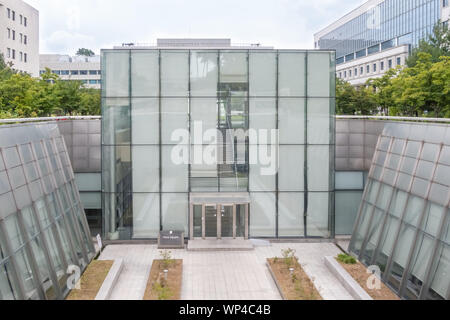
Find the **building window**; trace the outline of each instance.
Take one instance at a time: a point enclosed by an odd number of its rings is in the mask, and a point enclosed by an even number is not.
[[[12,40],[15,40],[16,38],[16,34],[15,30],[12,30]]]
[[[397,64],[398,66],[401,65],[401,59],[399,56],[397,59]]]
[[[89,75],[97,75],[97,70],[89,70]]]
[[[15,13],[16,15],[15,11],[12,11],[12,20],[15,21]]]
[[[383,71],[384,69],[384,61],[381,61],[380,64],[380,70]]]
[[[27,53],[24,53],[24,62],[27,63]]]
[[[11,49],[9,48],[7,48],[7,58],[11,58]]]
[[[69,75],[70,74],[69,70],[61,70],[61,75]]]
[[[373,72],[377,72],[377,64],[373,64]]]
[[[11,37],[11,29],[9,28],[7,28],[7,36],[9,40]]]
[[[20,43],[23,43],[23,35],[24,34],[20,33]]]
[[[28,18],[24,17],[24,26],[27,27],[27,19]]]
[[[87,75],[88,73],[88,71],[86,70],[80,70],[80,75]]]
[[[356,68],[355,67],[354,72],[355,77],[359,76],[358,75],[358,69]]]
[[[23,22],[23,17],[24,16],[20,15],[20,23],[22,26]]]
[[[11,9],[7,8],[7,15],[10,20],[11,17]]]
[[[26,46],[28,42],[27,41],[27,35],[24,35],[24,43]]]
[[[449,0],[443,0],[443,7],[447,7],[449,4]]]
[[[391,69],[392,67],[392,60],[390,60],[392,59],[388,60],[388,69]]]
[[[349,77],[352,77],[352,70],[349,70]]]
[[[93,85],[97,84],[97,80],[89,80],[89,84]]]
[[[77,70],[71,70],[70,74],[73,75],[79,75],[79,71]]]
[[[12,49],[12,59],[16,60],[15,59],[16,57],[16,53],[15,49]]]
[[[364,68],[362,67],[360,67],[360,75],[363,75],[364,71]]]
[[[347,71],[344,71],[344,78],[347,78]]]
[[[19,52],[20,61],[22,62],[23,60],[23,53],[21,52]]]
[[[339,78],[342,78],[342,74],[343,73],[339,72]]]
[[[370,65],[367,65],[366,70],[367,75],[369,72],[370,74]]]

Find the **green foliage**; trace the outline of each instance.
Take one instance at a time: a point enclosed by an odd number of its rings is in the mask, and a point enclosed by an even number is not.
[[[167,286],[163,285],[159,282],[157,282],[153,285],[153,289],[156,293],[159,301],[160,300],[169,300],[173,295],[172,290]]]
[[[347,254],[339,254],[337,258],[337,260],[345,264],[356,264],[357,262],[355,258]]]
[[[297,258],[295,256],[296,251],[293,249],[289,248],[281,251],[283,259],[283,261],[285,264],[287,268],[291,268],[292,264],[293,266]]]
[[[11,65],[6,64],[1,54],[0,57],[0,118],[13,118],[55,116],[60,115],[99,115],[101,112],[101,105],[100,90],[85,88],[81,82],[75,81],[63,81],[48,69],[40,78],[34,78],[25,73],[18,73],[11,69]]]
[[[336,114],[357,115],[380,115],[422,117],[450,117],[450,31],[439,23],[434,29],[434,33],[420,43],[419,47],[414,49],[405,67],[399,67],[389,70],[380,78],[368,80],[364,87],[356,88],[338,78],[336,88]]]
[[[174,261],[172,258],[171,251],[167,250],[161,250],[160,253],[161,258],[162,262],[162,265],[163,269],[167,270],[171,266]]]
[[[95,54],[92,50],[84,48],[79,48],[76,54],[76,55],[81,56],[91,57],[95,55]]]

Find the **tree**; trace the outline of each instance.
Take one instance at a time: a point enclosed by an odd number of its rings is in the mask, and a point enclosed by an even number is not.
[[[336,86],[336,113],[340,115],[369,115],[373,114],[377,112],[376,107],[376,102],[374,98],[374,95],[370,88],[364,87],[355,88],[349,83],[341,79],[337,79]]]
[[[76,54],[78,56],[80,56],[91,57],[95,55],[95,54],[92,50],[84,48],[79,48]]]
[[[450,56],[450,33],[448,27],[438,21],[438,23],[434,26],[432,34],[425,39],[420,40],[419,45],[413,49],[410,56],[406,61],[407,67],[414,67],[417,63],[419,59],[419,53],[426,53],[430,54],[432,58],[431,61],[434,62],[438,62],[441,56]]]

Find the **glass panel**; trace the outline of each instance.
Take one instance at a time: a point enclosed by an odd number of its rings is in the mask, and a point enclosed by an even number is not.
[[[2,264],[0,266],[0,294],[1,300],[18,300],[18,290],[17,285],[13,278],[11,274],[12,272],[12,267],[9,261]]]
[[[210,129],[216,129],[218,125],[218,109],[217,98],[192,98],[191,101],[191,126],[192,140],[194,144],[203,144],[203,136],[205,132]]]
[[[337,235],[351,235],[353,230],[353,226],[355,222],[361,201],[363,192],[357,191],[356,192],[350,191],[336,191],[335,196],[335,231]]]
[[[170,193],[162,194],[162,214],[163,230],[183,231],[187,237],[189,212],[188,205],[188,194],[178,193],[180,194]]]
[[[217,236],[217,210],[216,206],[206,206],[205,211],[206,209],[205,216],[205,237],[210,238],[216,238]]]
[[[388,216],[381,240],[380,245],[380,253],[376,260],[376,264],[380,267],[381,271],[384,273],[386,268],[387,258],[391,256],[392,251],[397,232],[398,232],[399,220],[391,216]]]
[[[337,190],[353,190],[364,189],[363,178],[363,172],[336,172],[335,175],[336,186],[335,186]]]
[[[436,261],[437,268],[433,269],[431,285],[429,293],[429,298],[433,299],[436,295],[444,299],[448,299],[450,292],[449,290],[450,286],[450,277],[448,276],[450,271],[450,246],[441,243],[439,247]]]
[[[368,230],[367,237],[368,241],[362,258],[362,262],[369,265],[372,258],[377,245],[382,227],[382,222],[385,216],[384,212],[378,209],[375,209],[373,215],[372,222]]]
[[[332,187],[330,184],[331,181],[330,176],[330,146],[322,146],[308,145],[307,149],[308,159],[308,191],[329,191]]]
[[[331,136],[331,123],[332,119],[330,114],[331,110],[330,107],[331,99],[308,99],[308,115],[307,113],[308,121],[308,144],[330,144]]]
[[[101,209],[101,193],[99,192],[81,192],[83,193],[80,193],[81,204],[82,203],[84,208],[87,209]]]
[[[307,223],[307,237],[317,237],[330,238],[329,214],[330,216],[329,193],[310,192],[308,195]]]
[[[241,238],[245,237],[245,209],[246,205],[236,205],[236,237],[241,237]]]
[[[131,140],[130,117],[130,110],[129,99],[104,99],[102,103],[103,107],[102,124],[103,128],[102,135],[102,144],[112,145],[129,144]]]
[[[250,156],[249,185],[250,191],[276,191],[276,174],[278,171],[278,158],[277,147],[273,145],[268,146],[266,145],[250,145]]]
[[[146,193],[148,194],[140,193],[133,193],[133,239],[152,238],[157,238],[160,228],[160,221],[159,214],[160,216],[159,203],[159,194],[153,193],[154,194]]]
[[[214,97],[217,95],[218,81],[218,69],[217,65],[218,61],[218,52],[201,52],[191,51],[191,66],[190,70],[191,74],[191,96],[196,97]]]
[[[21,278],[23,283],[27,298],[38,299],[37,292],[35,291],[34,280],[34,276],[31,269],[29,261],[24,249],[22,249],[15,254],[18,267],[17,271],[19,278]]]
[[[130,66],[129,59],[130,55],[128,51],[113,51],[109,52],[103,52],[103,70],[106,70],[108,72],[104,72],[102,77],[103,79],[103,97],[125,97],[129,96],[129,80],[130,74],[129,70]]]
[[[305,130],[304,126],[305,114],[305,99],[285,99],[281,98],[279,101],[279,134],[280,144],[305,144]]]
[[[279,228],[278,232],[280,237],[304,237],[304,209],[303,205],[304,199],[304,193],[279,193],[278,208],[279,206],[278,228]]]
[[[162,192],[188,192],[189,170],[188,163],[178,163],[179,160],[176,151],[178,150],[178,146],[162,146]],[[187,155],[185,159],[189,159]]]
[[[202,219],[203,221],[202,214],[202,205],[194,205],[193,208],[193,216],[194,214],[193,220],[194,218],[193,225],[194,225],[193,236],[197,238],[201,238],[202,236]]]
[[[251,200],[250,215],[250,237],[274,237],[276,233],[275,230],[275,217],[276,219],[275,194],[273,193],[250,193]]]
[[[134,98],[132,101],[132,113],[131,117],[132,125],[132,144],[159,144],[159,103],[158,99]]]
[[[304,146],[289,146],[285,145],[280,147],[280,156],[279,179],[279,191],[304,191]]]
[[[159,146],[133,146],[133,192],[159,192]]]
[[[308,96],[313,97],[327,97],[331,96],[331,75],[334,75],[334,70],[332,70],[332,55],[328,52],[308,52]]]
[[[256,52],[250,52],[249,61],[250,96],[265,96],[267,97],[276,96],[276,85],[277,67],[276,54],[271,52],[270,53],[266,52],[262,53]]]
[[[75,176],[75,181],[78,188],[80,192],[83,191],[101,191],[101,173],[76,173]]]
[[[254,130],[262,130],[260,129],[268,130],[277,128],[276,119],[276,99],[264,98],[250,98],[249,124],[250,128]],[[253,139],[249,139],[251,144],[255,144],[259,141],[253,141]],[[267,133],[268,137],[270,136],[270,133]]]
[[[239,52],[221,52],[220,57],[220,83],[248,83],[248,68],[247,53]]]
[[[159,95],[159,55],[157,51],[132,51],[131,53],[132,93],[133,97],[141,96],[142,97],[154,97]]]
[[[161,126],[162,144],[187,144],[189,136],[184,136],[180,137],[179,135],[183,133],[188,132],[189,120],[188,108],[189,108],[188,100],[183,98],[173,98],[169,99],[162,99],[161,102]]]
[[[279,87],[279,91],[278,93],[280,97],[286,97],[290,96],[299,97],[304,97],[306,94],[305,90],[306,86],[306,78],[305,80],[306,70],[305,66],[306,54],[303,52],[284,52],[279,54],[279,73],[278,77]]]
[[[188,53],[187,51],[161,51],[161,96],[168,97],[187,97],[188,95],[189,72]]]

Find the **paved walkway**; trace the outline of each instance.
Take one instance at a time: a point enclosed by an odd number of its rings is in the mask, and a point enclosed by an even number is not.
[[[314,282],[317,288],[324,299],[353,299],[346,290],[328,270],[323,262],[323,257],[327,255],[337,255],[340,251],[333,243],[297,243],[295,244],[273,244],[269,247],[256,247],[254,251],[240,252],[225,251],[221,252],[194,252],[183,250],[171,250],[175,259],[183,259],[183,280],[181,298],[185,300],[276,300],[281,298],[265,264],[266,258],[280,256],[282,249],[291,248],[295,249],[301,263],[306,272]],[[102,253],[100,259],[106,260],[108,259],[123,258],[125,265],[111,296],[111,300],[139,300],[143,297],[152,261],[159,258],[159,251],[155,245],[109,245]]]

